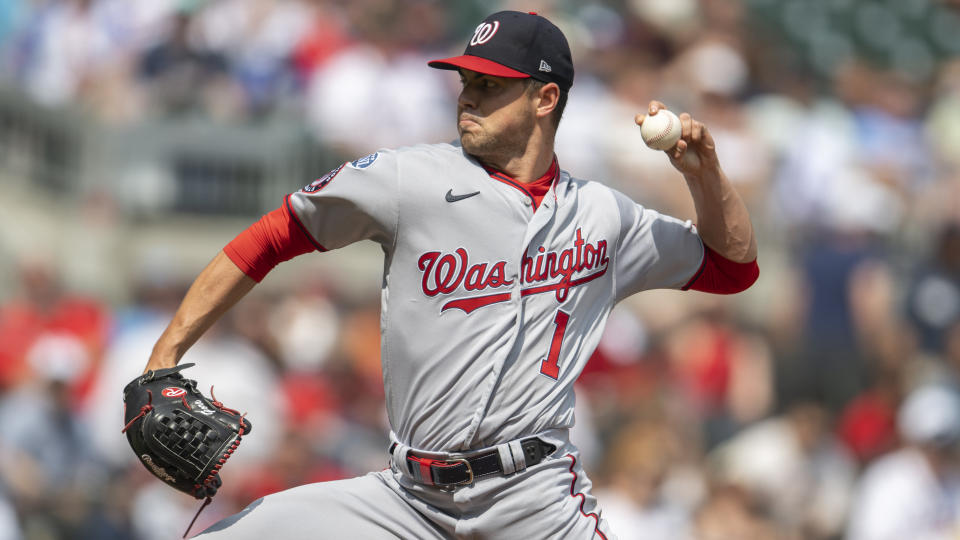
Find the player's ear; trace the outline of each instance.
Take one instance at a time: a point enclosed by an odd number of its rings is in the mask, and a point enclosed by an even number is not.
[[[540,87],[537,93],[537,117],[542,118],[549,117],[558,106],[560,99],[560,90],[558,84],[550,82],[545,84]]]

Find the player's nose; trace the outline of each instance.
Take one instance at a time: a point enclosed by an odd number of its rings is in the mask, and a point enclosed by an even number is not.
[[[473,110],[477,108],[477,100],[475,92],[471,91],[469,87],[465,87],[459,94],[457,103],[459,111],[468,110]]]

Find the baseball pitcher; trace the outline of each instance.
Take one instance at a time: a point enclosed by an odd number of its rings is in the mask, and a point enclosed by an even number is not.
[[[443,538],[613,538],[567,431],[574,424],[574,383],[600,339],[608,314],[618,301],[645,289],[670,288],[728,294],[746,290],[758,277],[756,241],[747,210],[721,169],[708,127],[682,113],[682,138],[665,153],[687,182],[697,213],[696,226],[646,208],[606,185],[570,176],[554,153],[554,138],[574,75],[570,49],[560,29],[538,14],[504,11],[489,16],[476,27],[463,55],[430,62],[430,67],[458,72],[462,84],[457,110],[459,142],[383,150],[344,164],[284,199],[283,204],[231,241],[199,275],[149,357],[146,374],[176,367],[184,352],[227,310],[256,285],[277,263],[308,252],[332,250],[362,240],[378,242],[386,256],[382,284],[382,370],[392,443],[385,451],[386,470],[347,480],[305,485],[261,498],[200,534],[203,539]],[[636,122],[666,107],[655,100]]]

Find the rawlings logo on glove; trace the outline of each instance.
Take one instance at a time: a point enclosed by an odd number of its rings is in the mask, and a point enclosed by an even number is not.
[[[237,411],[226,407],[216,399],[211,386],[211,398],[204,397],[196,388],[196,382],[183,377],[179,372],[194,365],[190,363],[180,366],[148,372],[130,382],[124,389],[125,425],[122,431],[139,459],[151,473],[173,487],[198,499],[207,498],[206,505],[222,484],[218,473],[239,445],[242,437],[250,433],[252,427],[249,421]]]

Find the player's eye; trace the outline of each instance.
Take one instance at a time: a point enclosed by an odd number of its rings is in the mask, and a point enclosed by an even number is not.
[[[501,87],[501,84],[495,79],[485,76],[481,76],[471,79],[461,76],[460,80],[461,90],[470,87],[481,90],[493,90]]]
[[[497,89],[501,87],[501,83],[497,80],[493,78],[489,77],[484,77],[478,81],[480,88],[486,90],[492,90]]]

